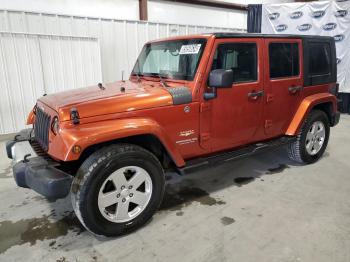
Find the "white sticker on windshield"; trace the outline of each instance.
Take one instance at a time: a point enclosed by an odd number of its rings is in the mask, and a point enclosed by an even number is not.
[[[182,45],[179,53],[180,55],[187,54],[196,54],[200,51],[201,45],[202,44],[192,44],[190,45]]]

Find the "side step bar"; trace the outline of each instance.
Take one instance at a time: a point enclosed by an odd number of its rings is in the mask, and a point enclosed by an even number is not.
[[[218,155],[214,155],[204,158],[195,159],[190,161],[186,162],[186,166],[177,170],[180,175],[183,175],[193,169],[201,166],[208,165],[212,166],[224,163],[233,160],[253,155],[258,153],[285,145],[286,145],[295,141],[297,137],[289,137],[286,136],[267,141],[260,143],[249,145],[245,147],[231,151],[222,153]]]

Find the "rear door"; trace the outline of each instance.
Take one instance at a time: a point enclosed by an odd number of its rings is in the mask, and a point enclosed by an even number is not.
[[[302,48],[302,39],[280,39],[274,38],[270,39],[266,38],[264,47],[265,59],[264,58],[266,72],[265,77],[266,102],[264,110],[264,125],[265,133],[269,138],[279,136],[284,134],[296,111],[301,101],[303,89],[303,72],[302,63],[303,59]]]

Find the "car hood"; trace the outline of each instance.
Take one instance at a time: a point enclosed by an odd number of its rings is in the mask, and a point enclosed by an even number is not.
[[[79,118],[83,118],[122,112],[128,112],[136,110],[172,105],[173,101],[171,96],[167,90],[158,84],[155,84],[151,82],[145,83],[136,83],[129,81],[121,81],[103,85],[102,89],[97,85],[84,88],[75,89],[63,92],[47,95],[38,100],[48,106],[60,114],[61,121],[66,121],[70,120],[70,109],[75,108],[79,111]]]

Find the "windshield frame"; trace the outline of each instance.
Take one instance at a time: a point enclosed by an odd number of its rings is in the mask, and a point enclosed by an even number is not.
[[[144,45],[136,61],[132,71],[131,74],[132,76],[145,77],[157,78],[158,79],[160,77],[166,80],[181,81],[193,81],[198,71],[198,69],[207,45],[208,39],[204,37],[200,37],[202,38],[189,38],[171,39],[149,42]],[[152,45],[163,44],[163,43],[172,42],[185,42],[182,44],[187,45],[185,44],[190,44],[191,41],[196,41],[197,43],[202,45],[200,51],[199,57],[192,75],[183,75],[180,77],[174,77],[174,75],[167,74],[153,73],[141,73],[139,69],[140,65],[140,58],[144,51],[145,53],[145,49]]]

